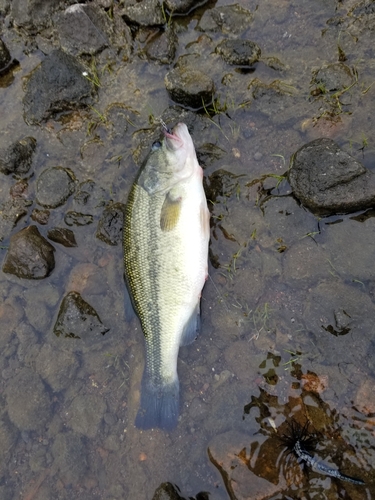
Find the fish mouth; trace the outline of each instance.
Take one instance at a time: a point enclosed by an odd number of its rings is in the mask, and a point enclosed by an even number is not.
[[[184,124],[178,123],[172,130],[167,127],[163,125],[163,133],[165,137],[166,143],[169,149],[176,150],[180,148],[183,144],[184,140],[180,136],[182,126],[186,126]]]

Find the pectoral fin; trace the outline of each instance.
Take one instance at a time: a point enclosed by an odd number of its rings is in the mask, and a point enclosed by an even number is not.
[[[173,230],[176,226],[180,215],[181,207],[181,197],[175,198],[174,200],[170,193],[167,193],[161,210],[160,219],[160,226],[163,231],[169,231]]]

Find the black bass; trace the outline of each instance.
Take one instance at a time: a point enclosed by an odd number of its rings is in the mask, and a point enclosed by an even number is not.
[[[163,141],[152,144],[152,149],[131,189],[126,207],[124,225],[124,250],[125,276],[135,311],[140,319],[146,345],[146,359],[142,382],[140,407],[135,423],[137,427],[145,429],[156,427],[171,429],[176,425],[179,413],[179,382],[177,372],[177,360],[179,347],[191,343],[198,335],[200,323],[200,304],[201,292],[207,277],[208,245],[209,239],[209,213],[202,182],[204,173],[198,163],[192,139],[185,124],[180,123],[171,131],[165,127]]]

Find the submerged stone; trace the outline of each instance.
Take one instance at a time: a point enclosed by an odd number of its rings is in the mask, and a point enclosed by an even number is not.
[[[146,49],[146,54],[149,59],[158,62],[162,64],[171,64],[174,59],[178,42],[178,39],[172,27],[168,27],[167,29],[161,32],[157,35],[147,44]]]
[[[201,108],[205,105],[211,103],[215,89],[213,80],[208,76],[202,72],[191,67],[181,66],[170,70],[166,75],[164,80],[166,88],[172,100],[182,105],[193,108]]]
[[[63,228],[55,227],[48,231],[47,235],[49,239],[66,247],[76,247],[77,245],[73,231],[67,228]]]
[[[13,274],[20,278],[29,279],[42,279],[46,277],[51,273],[55,266],[54,252],[54,248],[39,232],[36,226],[32,225],[20,231],[11,237],[9,248],[4,261],[3,270],[6,273]]]
[[[112,246],[117,245],[122,242],[122,230],[123,226],[124,214],[125,205],[121,203],[117,203],[106,207],[100,220],[99,219],[98,228],[96,234],[97,238]]]
[[[312,81],[312,83],[318,86],[324,92],[331,92],[344,89],[349,87],[354,81],[354,77],[349,67],[344,64],[339,62],[340,63],[334,63],[323,67],[316,72]]]
[[[32,157],[36,147],[36,140],[32,137],[26,137],[13,143],[6,149],[0,152],[0,172],[7,175],[9,174],[24,175],[29,172],[32,162]]]
[[[68,198],[75,190],[75,178],[73,173],[69,169],[65,169],[61,167],[52,167],[43,171],[38,178],[36,186],[36,192],[37,202],[44,207],[49,208],[55,208],[64,204]]]
[[[42,430],[49,419],[51,415],[51,402],[45,387],[40,377],[32,369],[25,367],[10,379],[5,390],[8,414],[12,423],[21,430],[29,431],[34,430]]]
[[[93,216],[89,214],[85,214],[74,211],[68,211],[65,216],[64,218],[64,222],[69,226],[78,225],[76,226],[81,226],[88,225],[92,223],[93,223]]]
[[[221,6],[205,11],[197,26],[197,30],[205,32],[218,32],[220,31],[224,33],[235,34],[239,34],[245,31],[249,26],[253,19],[253,14],[247,9],[238,4],[231,4],[233,5]]]
[[[289,181],[295,197],[307,208],[313,212],[322,215],[328,215],[352,212],[372,207],[375,203],[375,175],[337,145],[332,139],[322,138],[313,141],[300,148],[291,158],[289,174]]]
[[[251,65],[260,60],[261,50],[259,46],[255,43],[249,40],[241,40],[233,39],[235,40],[225,39],[215,48],[216,52],[221,55],[225,62],[229,64],[236,65]]]
[[[90,343],[101,340],[102,336],[110,330],[102,324],[99,316],[93,307],[83,300],[79,293],[74,291],[67,294],[62,301],[56,323],[54,327],[54,332],[57,337],[61,337],[84,340]]]

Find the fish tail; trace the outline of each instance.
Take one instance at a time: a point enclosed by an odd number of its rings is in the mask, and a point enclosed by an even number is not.
[[[179,383],[178,379],[169,384],[156,383],[145,373],[142,380],[140,408],[136,417],[135,424],[137,428],[144,429],[149,429],[157,427],[166,430],[172,430],[177,424],[179,413]]]

